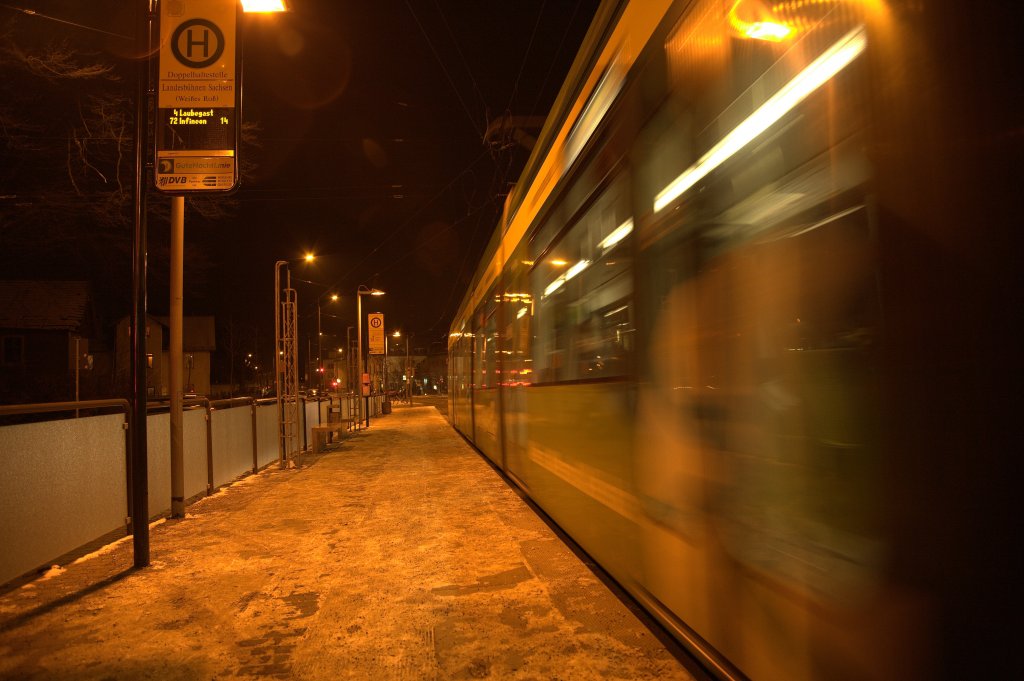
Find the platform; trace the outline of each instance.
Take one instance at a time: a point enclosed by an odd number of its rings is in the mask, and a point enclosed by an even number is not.
[[[131,541],[123,541],[0,596],[0,678],[151,679],[275,678],[316,679],[692,679],[675,655],[451,428],[433,406],[399,407],[322,455],[307,458],[298,469],[279,470],[276,466],[244,479],[189,508],[185,519],[160,523],[151,530],[151,568],[132,570]]]

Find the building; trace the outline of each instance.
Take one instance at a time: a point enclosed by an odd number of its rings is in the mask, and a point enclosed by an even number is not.
[[[95,343],[98,330],[89,283],[84,281],[0,281],[0,403],[24,403],[73,400],[77,394],[84,398],[95,397],[98,383],[89,342]]]
[[[204,395],[211,395],[211,357],[215,349],[215,318],[211,316],[184,317],[182,334],[183,350],[181,361],[183,365],[183,392]],[[147,395],[153,400],[170,398],[169,378],[170,374],[169,353],[169,318],[147,316],[146,331],[147,377]],[[130,318],[125,317],[118,323],[116,347],[116,369],[119,379],[125,380],[130,371],[130,355],[129,332]]]

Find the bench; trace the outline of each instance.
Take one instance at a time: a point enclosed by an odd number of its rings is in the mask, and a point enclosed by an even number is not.
[[[313,455],[321,453],[321,436],[323,436],[325,448],[329,440],[331,432],[339,435],[347,430],[350,424],[355,420],[350,418],[345,418],[313,426],[312,425]]]

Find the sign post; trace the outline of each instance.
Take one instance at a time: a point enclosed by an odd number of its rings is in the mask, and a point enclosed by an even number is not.
[[[236,49],[236,32],[238,5],[237,0],[161,0],[160,5],[160,41],[156,119],[155,185],[158,190],[173,194],[229,191],[237,187],[240,95]]]

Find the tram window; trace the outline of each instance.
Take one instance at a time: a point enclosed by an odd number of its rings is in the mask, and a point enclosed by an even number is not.
[[[534,314],[534,302],[528,286],[528,269],[530,264],[526,243],[521,243],[513,256],[509,272],[510,286],[504,297],[506,327],[504,332],[505,352],[503,358],[503,382],[509,386],[526,385],[533,382],[531,350],[532,322]]]
[[[632,296],[631,262],[632,220],[629,215],[628,186],[625,176],[620,176],[559,241],[546,251],[542,260],[535,265],[531,275],[534,302],[537,307],[536,334],[533,349],[533,368],[538,382],[570,381],[620,376],[627,373],[633,341],[631,306]]]
[[[486,367],[484,359],[484,346],[485,342],[482,324],[482,314],[479,313],[475,316],[473,328],[473,343],[472,347],[473,363],[473,379],[472,384],[475,389],[479,389],[484,387],[486,383]]]
[[[497,387],[499,370],[496,355],[498,343],[498,338],[496,326],[496,316],[492,311],[483,330],[484,334],[482,339],[484,360],[482,368],[483,376],[482,388],[492,388]]]
[[[475,345],[474,360],[474,386],[479,389],[497,387],[499,368],[496,359],[498,348],[497,319],[497,307],[494,301],[497,288],[492,288],[482,305],[474,316],[474,341]]]

